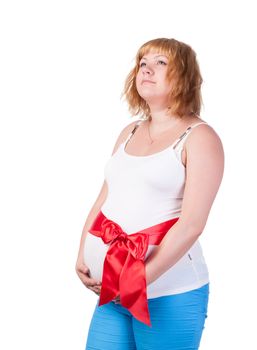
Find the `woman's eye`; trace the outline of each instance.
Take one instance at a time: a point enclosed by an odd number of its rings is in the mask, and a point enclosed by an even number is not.
[[[164,63],[165,66],[166,64],[166,62],[159,60],[158,62]]]
[[[167,65],[167,63],[161,60],[160,60],[158,61],[157,62],[157,63],[161,62],[162,64],[160,65]],[[141,62],[139,66],[142,67],[143,64],[145,64],[145,62]]]

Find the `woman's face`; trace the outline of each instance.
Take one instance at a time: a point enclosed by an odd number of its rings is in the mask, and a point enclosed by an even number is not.
[[[168,95],[171,89],[171,85],[166,79],[167,70],[168,64],[168,56],[157,53],[151,52],[142,57],[139,63],[139,70],[136,77],[136,84],[137,90],[139,94],[148,104],[155,103],[166,104],[167,102]]]

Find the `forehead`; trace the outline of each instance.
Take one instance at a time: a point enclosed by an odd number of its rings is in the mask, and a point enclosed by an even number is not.
[[[142,57],[141,59],[154,59],[162,57],[163,58],[167,58],[168,60],[168,56],[164,54],[156,52],[148,52],[150,53],[145,53]]]

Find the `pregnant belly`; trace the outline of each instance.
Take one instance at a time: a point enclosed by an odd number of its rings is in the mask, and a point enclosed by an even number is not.
[[[90,276],[98,281],[102,281],[103,268],[105,257],[109,247],[109,244],[105,244],[100,237],[95,236],[89,232],[88,232],[85,239],[84,248],[84,262],[90,271]],[[144,260],[152,253],[156,246],[149,245]]]
[[[90,276],[98,281],[102,281],[103,267],[104,261],[109,245],[105,244],[100,237],[95,236],[89,232],[88,232],[86,236],[85,242],[84,245],[84,261],[90,271]]]

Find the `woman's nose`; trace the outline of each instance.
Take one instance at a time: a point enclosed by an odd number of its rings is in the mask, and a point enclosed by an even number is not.
[[[151,65],[146,65],[144,66],[143,67],[143,72],[149,74],[153,73],[153,71],[152,67],[149,66]]]

